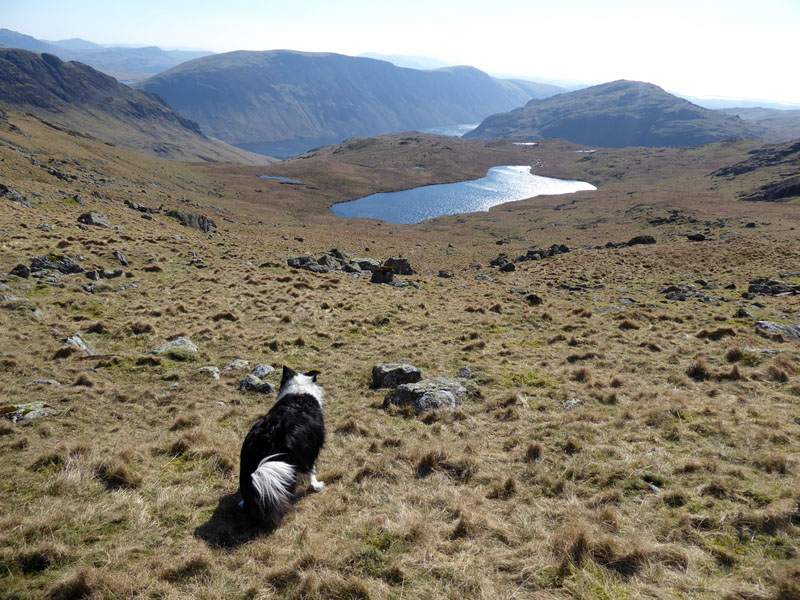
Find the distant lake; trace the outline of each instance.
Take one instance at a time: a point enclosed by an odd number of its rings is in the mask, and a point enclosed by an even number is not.
[[[445,136],[460,137],[478,127],[480,123],[472,123],[470,124],[460,124],[445,126],[423,129],[420,131],[423,133],[433,134]]]
[[[287,159],[304,153],[319,147],[341,143],[349,138],[339,136],[335,137],[303,138],[290,140],[237,144],[236,146],[248,151],[281,159]],[[477,127],[478,123],[471,124],[458,124],[432,128],[421,130],[422,133],[429,133],[438,135],[459,137]]]
[[[530,174],[530,166],[500,166],[490,169],[486,177],[482,179],[456,183],[424,186],[403,191],[375,194],[353,201],[335,204],[332,208],[335,215],[345,218],[369,218],[399,224],[410,224],[445,215],[487,211],[494,206],[508,202],[517,201],[541,195],[553,195],[598,189],[589,183],[571,180],[562,180]]]

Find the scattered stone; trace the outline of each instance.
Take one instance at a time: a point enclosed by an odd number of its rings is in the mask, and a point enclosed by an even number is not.
[[[467,379],[471,378],[473,374],[471,369],[467,366],[463,366],[458,372],[458,377],[460,378]]]
[[[198,359],[198,349],[196,345],[189,340],[183,337],[179,337],[152,350],[151,353],[157,355],[164,355],[174,360],[181,361],[193,361]]]
[[[94,281],[98,281],[100,278],[100,272],[96,270],[91,270],[93,271],[89,271],[85,272],[85,276],[89,279]]]
[[[0,412],[14,424],[20,421],[27,421],[46,416],[50,416],[55,414],[55,410],[43,401],[30,402],[32,403],[7,405],[0,408]]]
[[[373,272],[380,269],[381,265],[379,261],[371,258],[353,258],[350,262],[359,266],[359,269]]]
[[[413,275],[416,273],[412,268],[408,259],[406,258],[388,258],[383,262],[383,267],[391,267],[395,274],[402,275]]]
[[[166,212],[166,215],[176,219],[185,226],[191,227],[207,233],[209,233],[217,227],[213,220],[205,216],[200,214],[182,211],[175,211],[173,210]]]
[[[507,254],[501,253],[498,257],[490,261],[490,266],[500,269],[506,265],[511,263],[511,262]]]
[[[85,269],[72,259],[61,254],[56,253],[52,253],[35,258],[31,261],[31,271],[42,270],[50,270],[57,271],[64,274],[83,273]]]
[[[38,226],[37,225],[37,229],[44,231],[53,231],[54,229],[54,225],[45,223]]]
[[[160,214],[162,209],[153,209],[137,203],[126,199],[124,203],[126,206],[136,211],[148,214]]]
[[[756,328],[761,331],[771,335],[780,335],[792,339],[800,339],[800,325],[793,326],[775,322],[767,321],[758,321],[754,324]]]
[[[214,380],[220,379],[220,371],[218,367],[214,366],[205,366],[198,369],[198,372],[203,373],[208,373]]]
[[[263,379],[270,374],[276,370],[270,365],[263,364],[265,365],[258,365],[252,370],[250,374],[261,379]]]
[[[130,265],[129,260],[126,255],[119,251],[115,251],[114,253],[114,257],[121,265],[126,267]]]
[[[453,278],[454,276],[455,275],[451,272],[453,271],[445,270],[439,270],[438,275],[439,277],[444,278]]]
[[[453,410],[464,401],[467,391],[459,382],[445,377],[441,376],[430,379],[424,379],[415,383],[402,384],[388,393],[384,400],[383,407],[387,408],[391,405],[402,407],[412,407],[417,414],[438,409],[448,409]]]
[[[9,273],[10,275],[14,275],[18,277],[27,279],[30,276],[31,270],[28,266],[22,264],[18,264],[17,266],[12,269]]]
[[[645,244],[655,244],[656,242],[655,238],[651,236],[647,235],[639,235],[641,236],[636,236],[630,239],[627,243],[628,246],[631,246]]]
[[[752,318],[752,315],[745,308],[741,307],[739,307],[732,317],[737,318]]]
[[[387,363],[379,366],[374,366],[372,370],[372,389],[389,388],[397,387],[398,385],[417,382],[421,380],[423,376],[422,370],[412,365],[408,364]]]
[[[519,262],[531,260],[540,260],[553,257],[560,254],[569,253],[570,251],[569,247],[563,244],[555,244],[546,250],[539,247],[533,247],[527,250],[526,254],[517,258],[515,262]]]
[[[569,410],[577,406],[582,403],[582,400],[578,398],[571,398],[567,400],[566,400],[563,405],[564,409]]]
[[[99,272],[101,278],[106,279],[111,279],[121,277],[123,273],[122,269],[112,270],[108,269],[104,269]]]
[[[385,284],[392,283],[394,279],[394,271],[391,267],[383,266],[372,272],[371,283]]]
[[[107,217],[102,213],[96,212],[89,212],[83,214],[78,217],[78,222],[88,225],[99,226],[99,227],[108,228],[110,227]]]
[[[782,350],[774,349],[759,349],[744,347],[742,350],[745,352],[768,355],[775,355],[779,354]]]
[[[633,299],[626,297],[620,297],[622,298],[618,298],[618,302],[624,306],[628,307],[632,306],[636,303]]]
[[[29,208],[33,208],[32,204],[27,199],[24,195],[17,190],[3,184],[0,184],[0,197],[4,198],[13,203]]]
[[[222,370],[226,371],[242,369],[249,366],[249,361],[242,359],[235,359]]]
[[[502,272],[512,272],[516,270],[516,265],[512,262],[508,262],[500,267],[499,270]]]
[[[542,298],[536,294],[531,293],[526,296],[525,295],[525,299],[530,305],[535,306],[540,305],[544,302]]]
[[[262,381],[260,378],[252,374],[249,374],[242,379],[241,379],[238,385],[238,390],[266,394],[270,394],[274,392],[274,387],[271,383]]]
[[[45,379],[37,379],[26,384],[26,387],[35,386],[49,386],[56,387],[61,386],[61,383],[55,380]]]
[[[686,235],[687,239],[691,241],[699,241],[697,242],[703,241],[707,238],[706,237],[703,233],[697,232],[693,232],[695,233],[690,233]]]
[[[65,347],[72,347],[84,352],[89,356],[93,356],[95,353],[93,349],[91,349],[87,342],[80,333],[76,333],[71,336],[67,338],[64,344]]]

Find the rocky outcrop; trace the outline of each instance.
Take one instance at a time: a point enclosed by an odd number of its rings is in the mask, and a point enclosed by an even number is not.
[[[213,220],[204,215],[190,212],[170,210],[166,212],[166,215],[176,219],[185,226],[194,228],[204,232],[205,233],[210,233],[218,227]]]
[[[81,273],[86,270],[69,257],[56,253],[52,253],[35,258],[31,261],[31,271],[42,270],[53,270],[64,274]]]
[[[782,296],[795,295],[800,293],[800,286],[789,285],[781,281],[770,278],[760,277],[750,281],[748,289],[748,293],[773,296]]]
[[[15,189],[0,183],[0,198],[3,198],[11,202],[28,208],[32,208],[32,205],[22,193]]]
[[[110,226],[109,222],[107,218],[103,213],[95,212],[90,212],[82,214],[77,219],[81,224],[96,226],[100,227],[109,228]]]

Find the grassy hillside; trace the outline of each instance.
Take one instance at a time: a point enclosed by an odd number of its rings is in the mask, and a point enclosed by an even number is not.
[[[236,161],[251,164],[268,164],[268,158],[248,153],[206,136],[195,123],[176,113],[160,99],[139,90],[135,90],[81,63],[62,61],[52,54],[40,54],[18,49],[0,49],[0,104],[11,109],[29,111],[63,126],[119,146],[158,157],[192,161]]]
[[[756,124],[747,123],[739,118],[703,108],[670,94],[652,84],[621,80],[533,101],[508,113],[494,115],[484,120],[478,128],[468,133],[466,137],[483,139],[524,138],[533,141],[556,137],[585,145],[607,147],[646,146],[693,146],[729,139],[749,137],[766,139],[766,130]]]
[[[632,149],[577,153],[582,147],[554,140],[535,147],[411,134],[354,140],[266,168],[160,161],[54,129],[31,115],[9,112],[0,116],[0,183],[24,195],[28,208],[6,190],[0,198],[0,272],[52,252],[71,258],[87,269],[123,269],[121,278],[93,280],[79,274],[41,279],[0,275],[0,395],[3,407],[44,401],[55,414],[24,422],[0,421],[0,586],[4,598],[585,598],[795,599],[800,589],[800,497],[798,493],[800,362],[798,342],[757,330],[756,320],[800,323],[797,295],[742,297],[754,277],[777,277],[798,286],[798,202],[754,204],[737,199],[742,192],[780,178],[781,151],[747,140],[689,149]],[[315,495],[302,483],[293,514],[271,535],[255,530],[237,514],[238,450],[251,423],[268,409],[274,398],[236,389],[248,369],[223,370],[237,357],[258,364],[322,370],[329,436],[317,467],[326,489]],[[598,191],[539,198],[408,227],[334,218],[327,208],[335,202],[378,191],[481,176],[496,164],[531,164],[535,173],[589,180]],[[458,410],[418,416],[382,409],[385,391],[369,389],[371,366],[406,359],[433,377],[471,368],[470,397]],[[310,253],[316,257],[334,247],[356,256],[410,258],[418,287],[396,288],[343,273],[319,275],[287,267],[286,258]],[[572,251],[502,272],[487,266],[501,251],[514,258],[532,247],[559,243]],[[211,235],[183,226],[165,213],[145,214],[125,203],[210,216],[217,224]],[[199,345],[198,353],[155,357],[150,350],[179,334]],[[104,212],[112,228],[82,225],[76,219],[88,210]],[[762,166],[736,175],[716,173],[758,155]],[[81,333],[96,354],[64,348],[64,340]],[[656,244],[605,248],[639,234],[654,236]],[[258,178],[265,171],[306,182],[302,185]],[[515,290],[538,294],[544,303],[532,306]],[[673,284],[687,299],[671,299],[662,291]],[[218,366],[220,380],[197,369]],[[693,232],[706,233],[706,242],[687,241]]]
[[[399,68],[385,61],[327,53],[315,53],[278,50],[265,52],[239,51],[205,57],[182,64],[143,83],[143,88],[164,98],[178,111],[199,123],[205,132],[229,142],[239,144],[302,138],[347,137],[479,121],[487,115],[526,102],[537,94],[527,84],[506,80],[496,80],[472,67],[451,67],[430,71]]]

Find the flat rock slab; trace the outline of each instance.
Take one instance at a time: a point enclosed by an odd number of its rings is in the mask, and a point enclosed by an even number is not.
[[[183,361],[193,361],[198,359],[198,347],[187,338],[179,337],[166,343],[152,350],[151,353],[157,355],[163,355],[174,360]]]
[[[422,370],[412,365],[408,364],[387,363],[382,365],[374,366],[372,370],[372,389],[389,388],[394,388],[401,384],[414,383],[420,381],[423,376]]]
[[[800,325],[793,326],[775,322],[765,321],[757,321],[755,325],[759,330],[769,334],[779,334],[790,339],[800,339]]]
[[[250,374],[260,379],[263,379],[275,370],[271,365],[262,364],[264,365],[258,365],[252,370]]]
[[[459,381],[441,376],[429,379],[425,379],[415,383],[402,384],[388,393],[384,400],[383,407],[387,408],[392,405],[403,407],[412,407],[417,414],[439,409],[445,409],[454,410],[458,405],[462,404],[467,394],[467,390]]]
[[[21,421],[29,421],[41,417],[55,415],[55,410],[43,401],[38,401],[25,404],[15,405],[7,405],[0,408],[0,412],[15,424]]]

